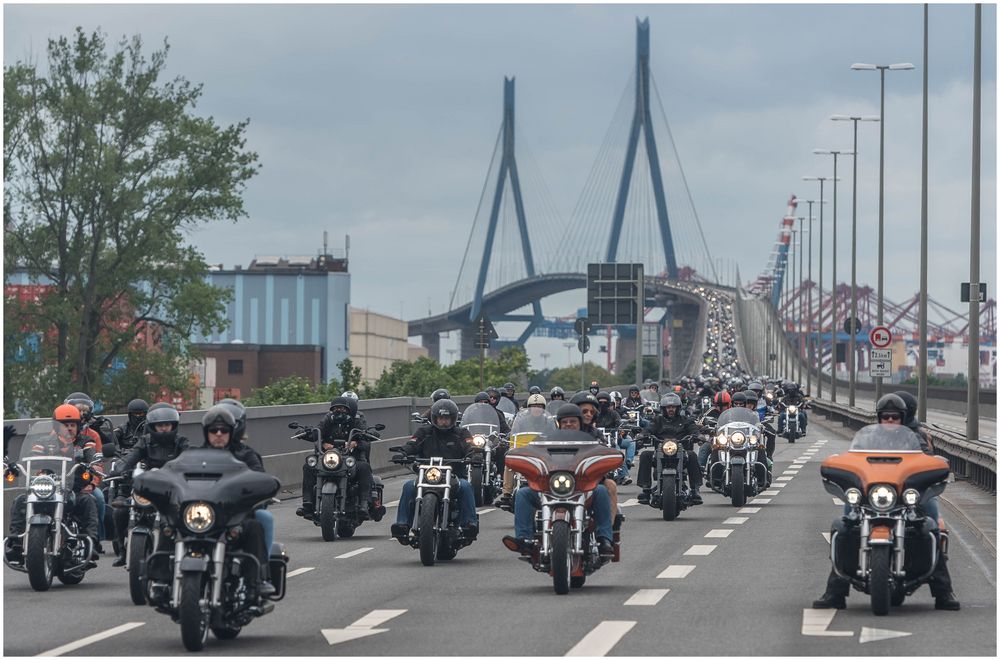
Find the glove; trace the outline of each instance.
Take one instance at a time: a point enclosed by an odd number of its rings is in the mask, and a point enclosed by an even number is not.
[[[6,444],[16,433],[15,427],[9,424],[4,426],[4,443]]]

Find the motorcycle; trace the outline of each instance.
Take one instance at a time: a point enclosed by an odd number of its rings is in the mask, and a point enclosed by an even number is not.
[[[145,582],[145,565],[150,555],[160,546],[161,530],[161,516],[149,500],[131,490],[125,491],[124,486],[126,476],[107,478],[112,494],[122,493],[124,501],[120,506],[129,507],[128,530],[125,543],[126,569],[128,574],[130,597],[135,605],[146,605]],[[134,468],[128,479],[128,482],[147,471],[147,466],[141,463]],[[127,497],[124,492],[131,492]],[[112,507],[119,506],[113,503]]]
[[[686,452],[692,449],[694,437],[689,435],[678,441],[671,439],[661,440],[654,437],[654,473],[657,477],[654,488],[650,495],[649,506],[661,510],[663,520],[668,521],[675,520],[680,512],[691,506],[690,493],[687,483]]]
[[[532,409],[527,409],[518,414],[511,424],[508,440],[510,449],[522,448],[527,446],[538,438],[550,434],[558,429],[552,418],[547,415],[538,415]],[[524,476],[512,470],[509,475],[513,478],[512,493],[516,493],[518,489],[525,485]],[[513,502],[508,510],[513,513]]]
[[[471,544],[473,540],[465,536],[458,524],[459,506],[457,498],[458,482],[453,466],[459,464],[468,464],[474,469],[482,458],[474,456],[470,459],[446,459],[439,457],[425,458],[404,455],[402,446],[390,447],[389,452],[401,454],[393,458],[393,463],[417,466],[416,492],[414,522],[410,532],[410,546],[419,550],[422,565],[433,566],[436,560],[445,561],[453,559],[461,548]]]
[[[352,538],[357,527],[369,519],[368,504],[370,496],[376,502],[381,502],[384,484],[378,476],[372,475],[373,493],[360,493],[355,475],[357,459],[348,453],[347,444],[363,437],[370,441],[380,439],[378,434],[386,425],[378,424],[363,431],[355,428],[351,429],[347,439],[322,440],[320,428],[304,426],[297,422],[290,422],[289,428],[298,431],[291,438],[313,442],[314,454],[306,458],[306,465],[316,470],[315,509],[311,517],[315,525],[320,526],[324,541],[335,541],[337,537]],[[323,442],[334,445],[332,449],[323,449]]]
[[[86,572],[97,565],[91,558],[94,549],[92,539],[84,534],[70,512],[77,498],[86,496],[73,491],[78,476],[84,484],[95,485],[101,477],[98,465],[104,456],[97,454],[88,460],[84,452],[78,449],[70,456],[62,455],[56,435],[69,438],[69,433],[61,423],[49,420],[33,423],[22,442],[19,460],[12,464],[4,457],[4,478],[7,483],[14,483],[23,473],[27,492],[25,519],[27,528],[20,536],[22,549],[19,558],[13,550],[13,536],[4,540],[4,563],[13,570],[27,573],[31,587],[36,591],[48,591],[54,577],[67,586],[82,582]]]
[[[529,487],[539,494],[541,506],[535,513],[535,535],[530,555],[520,557],[529,562],[534,570],[550,574],[555,592],[561,595],[584,585],[587,577],[609,561],[620,561],[620,530],[613,531],[613,558],[601,557],[598,551],[595,521],[586,507],[592,491],[602,482],[606,474],[615,470],[623,464],[623,457],[620,451],[586,440],[542,439],[521,448],[511,450],[507,456],[508,467],[524,475]],[[513,551],[519,550],[514,539],[505,539],[504,544]],[[577,436],[582,434],[564,432]]]
[[[282,544],[274,543],[269,550],[269,570],[276,592],[265,599],[259,593],[260,565],[255,555],[231,546],[242,534],[244,522],[252,517],[256,509],[271,502],[280,488],[280,482],[272,475],[251,470],[226,451],[199,448],[187,450],[159,470],[146,472],[133,479],[133,495],[148,499],[160,514],[164,524],[162,535],[173,543],[173,548],[151,552],[145,564],[147,602],[158,612],[167,614],[180,626],[182,642],[188,651],[202,651],[210,629],[219,640],[233,639],[255,618],[273,612],[274,602],[284,598],[288,557]]]
[[[482,457],[482,465],[470,471],[470,483],[474,492],[477,507],[494,500],[498,495],[502,487],[502,473],[495,468],[494,454],[506,446],[506,440],[500,436],[497,410],[487,403],[474,403],[468,407],[462,417],[461,426],[469,430],[472,435],[471,444]]]
[[[713,490],[731,498],[733,507],[742,507],[748,498],[755,496],[770,482],[764,455],[765,448],[758,415],[754,412],[745,408],[731,408],[721,413],[718,418],[712,443],[712,454],[707,467],[708,483]]]
[[[784,429],[781,437],[788,439],[789,443],[794,443],[796,439],[804,434],[800,432],[798,415],[799,411],[799,406],[794,404],[786,406],[784,411],[782,411],[781,416],[784,423]]]
[[[888,614],[890,606],[901,606],[907,596],[929,580],[947,553],[948,534],[934,519],[927,517],[921,507],[944,490],[949,474],[949,462],[944,458],[922,453],[918,436],[905,426],[871,425],[858,430],[847,453],[831,455],[822,462],[820,471],[826,490],[846,502],[851,512],[835,523],[831,536],[831,560],[836,574],[850,581],[854,588],[870,595],[872,612],[879,616]]]
[[[511,424],[518,413],[517,405],[511,400],[505,396],[501,396],[497,404],[496,409],[503,413],[506,417],[507,425]]]

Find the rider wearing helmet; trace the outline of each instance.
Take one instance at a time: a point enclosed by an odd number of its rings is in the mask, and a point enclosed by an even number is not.
[[[676,393],[671,392],[662,397],[659,404],[660,414],[655,417],[647,433],[662,441],[669,439],[674,440],[681,444],[681,440],[688,436],[696,436],[702,429],[693,419],[681,416],[682,401]],[[648,504],[652,489],[653,453],[653,449],[646,449],[640,455],[639,470],[637,476],[639,485],[644,487],[638,499],[640,503]],[[685,466],[690,486],[690,498],[692,504],[701,504],[702,500],[699,491],[702,481],[702,473],[695,452],[686,448]]]
[[[531,386],[529,389],[529,396],[532,395],[536,394],[541,395],[541,388],[538,386]]]
[[[123,453],[132,448],[143,434],[145,430],[144,424],[149,407],[148,403],[142,399],[132,399],[127,405],[127,421],[113,430],[113,441],[119,453]]]
[[[786,409],[790,406],[796,406],[798,409],[797,414],[800,432],[799,433],[804,436],[806,432],[807,418],[803,406],[805,402],[805,398],[797,384],[792,381],[785,381],[782,385],[782,390],[783,394],[777,407],[781,414],[778,420],[778,434],[783,433],[787,414]]]
[[[550,401],[565,400],[565,391],[560,387],[556,386],[551,389],[550,394]]]
[[[925,427],[917,418],[918,401],[911,393],[904,391],[893,392],[906,404],[906,414],[902,423],[912,430],[921,438],[921,449],[926,453],[933,454],[933,447],[930,436]]]
[[[521,406],[515,397],[515,385],[511,382],[507,382],[502,388],[501,395],[511,400],[514,404],[516,409],[520,409]]]
[[[705,415],[703,419],[708,419],[717,420],[720,414],[731,407],[732,399],[730,395],[727,391],[723,390],[715,394],[713,401],[714,405]],[[711,443],[705,441],[699,449],[698,458],[701,469],[704,470],[711,452]]]
[[[615,480],[618,484],[626,485],[632,482],[629,472],[633,464],[636,451],[635,440],[627,435],[623,437],[619,431],[621,423],[621,416],[613,409],[611,396],[608,392],[601,390],[596,396],[599,408],[599,412],[594,422],[594,426],[602,428],[611,433],[616,440],[619,448],[625,450],[625,461],[615,474]]]
[[[604,436],[594,423],[599,413],[599,403],[594,395],[586,390],[577,393],[571,398],[570,402],[578,407],[581,413],[581,421],[580,430],[591,435],[598,441],[604,441]],[[618,514],[617,505],[617,483],[614,473],[609,473],[608,477],[603,482],[611,497],[611,507],[612,519],[616,519]],[[631,483],[631,478],[626,476],[624,481],[625,485]]]
[[[447,459],[464,459],[474,452],[469,430],[457,426],[459,408],[451,399],[443,399],[433,404],[431,411],[431,426],[420,426],[403,448],[403,455],[425,458],[440,457]],[[459,524],[466,539],[475,539],[478,533],[478,519],[475,507],[475,496],[466,474],[466,464],[453,464],[453,473],[458,479]],[[404,484],[397,508],[397,521],[391,528],[391,535],[403,545],[409,545],[409,533],[412,526],[415,506],[416,488],[415,480],[409,480]]]
[[[88,438],[94,443],[96,453],[104,454],[104,444],[113,445],[113,429],[109,420],[103,417],[95,417],[93,413],[95,405],[90,396],[82,392],[74,392],[64,400],[64,404],[72,405],[77,408],[81,415],[79,434]],[[106,497],[103,490],[88,484],[83,491],[93,495],[97,505],[98,527],[98,539],[107,539],[105,527]],[[98,553],[103,554],[104,550],[99,540],[95,547]],[[99,463],[98,468],[104,468]]]
[[[526,408],[532,410],[533,414],[537,414],[537,411],[545,412],[546,402],[543,396],[539,393],[534,393],[529,396],[526,402]]]
[[[599,384],[597,380],[592,380],[589,387],[589,392],[595,396],[599,393],[600,389]]]
[[[363,428],[368,428],[367,421],[364,413],[360,409],[360,400],[358,395],[353,391],[347,390],[340,395],[344,398],[355,402],[355,408],[357,408],[356,417],[360,426]]]

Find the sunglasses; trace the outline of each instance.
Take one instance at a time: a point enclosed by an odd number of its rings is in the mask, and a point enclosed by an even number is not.
[[[230,429],[223,427],[214,427],[207,430],[207,434],[230,434]]]
[[[901,421],[902,417],[900,413],[884,413],[879,416],[879,420],[890,421]]]

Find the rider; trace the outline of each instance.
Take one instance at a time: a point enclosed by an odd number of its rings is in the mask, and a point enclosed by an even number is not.
[[[145,432],[144,424],[149,407],[148,403],[141,399],[133,399],[127,405],[127,422],[114,429],[113,440],[120,455],[132,448]]]
[[[598,380],[592,380],[589,387],[589,392],[595,396],[600,392],[600,388]]]
[[[341,396],[355,402],[355,407],[358,408],[360,404],[359,396],[354,391],[348,390],[341,394]],[[366,416],[359,408],[356,414],[356,418],[363,428],[368,428]]]
[[[796,383],[792,381],[785,381],[782,385],[783,396],[780,408],[783,413],[779,416],[778,425],[778,433],[780,434],[784,432],[788,406],[798,406],[797,416],[799,425],[799,435],[805,435],[806,431],[807,418],[802,406],[805,401],[804,396]]]
[[[507,398],[513,402],[515,406],[515,409],[520,409],[521,406],[515,397],[515,385],[511,382],[505,383],[501,392],[501,395]]]
[[[550,401],[565,401],[565,392],[563,388],[556,386],[551,389],[550,394]]]
[[[596,396],[600,410],[594,421],[594,426],[602,428],[613,434],[619,448],[625,450],[625,461],[615,474],[615,481],[620,484],[630,484],[632,480],[629,476],[629,472],[633,464],[636,452],[636,447],[634,438],[627,436],[622,437],[619,431],[621,416],[614,410],[610,393],[602,390]]]
[[[31,449],[32,453],[43,456],[52,455],[74,456],[81,451],[83,460],[88,463],[92,461],[96,452],[93,440],[88,436],[81,434],[82,416],[75,406],[63,403],[54,410],[52,420],[62,425],[52,432],[50,436],[41,440]],[[97,559],[98,527],[98,516],[95,498],[84,491],[84,487],[90,485],[82,478],[82,470],[77,470],[72,489],[76,497],[68,500],[66,506],[71,509],[72,516],[79,522],[81,533],[86,536],[91,544],[91,559]],[[22,493],[14,499],[10,514],[9,540],[10,560],[19,562],[22,555],[22,544],[20,536],[24,533],[26,524],[26,495]]]
[[[905,425],[919,435],[921,439],[921,449],[927,453],[933,453],[933,447],[930,436],[925,427],[917,418],[918,401],[911,393],[904,391],[897,391],[893,393],[903,400],[906,406],[906,414],[903,421]]]
[[[539,494],[526,485],[518,490],[515,497],[515,537],[505,536],[504,540],[513,540],[522,554],[529,554],[534,542],[534,510],[541,507]],[[599,551],[602,556],[612,556],[614,552],[612,540],[613,534],[612,497],[604,485],[598,484],[592,492],[590,499],[590,510],[595,520]],[[574,431],[582,430],[583,418],[580,407],[571,403],[562,405],[557,412],[556,421],[560,429]]]
[[[237,422],[235,417],[228,406],[216,405],[208,410],[202,419],[202,425],[204,441],[203,448],[209,448],[229,451],[235,459],[245,463],[252,471],[265,472],[257,454],[236,436]],[[264,527],[256,517],[249,517],[243,521],[241,534],[236,542],[257,558],[261,570],[259,588],[260,595],[265,598],[277,592],[270,580],[269,559],[270,549],[267,545]]]
[[[710,419],[717,420],[720,414],[731,407],[732,398],[728,392],[723,390],[717,393],[714,398],[714,406],[705,415],[703,419]],[[711,442],[704,442],[699,449],[698,458],[701,469],[704,471],[711,453]]]
[[[662,397],[660,403],[660,413],[654,419],[648,433],[662,440],[672,439],[678,441],[689,435],[697,435],[702,428],[693,419],[684,417],[680,414],[681,400],[675,393],[671,392]],[[653,450],[647,449],[640,454],[639,470],[637,476],[639,485],[643,487],[643,491],[637,499],[642,504],[648,504],[652,485]],[[690,486],[690,497],[692,504],[701,504],[702,500],[699,491],[702,481],[702,473],[696,456],[693,450],[686,450],[685,468],[687,472]]]
[[[421,426],[403,447],[403,455],[424,458],[440,457],[447,459],[463,459],[472,454],[471,434],[468,429],[457,427],[458,407],[451,399],[442,399],[433,405],[431,411],[431,426]],[[462,527],[465,538],[472,540],[478,535],[478,518],[475,508],[475,496],[466,474],[466,464],[454,464],[453,473],[458,479],[457,497],[459,508],[459,523]],[[408,538],[415,510],[416,480],[409,480],[404,484],[397,508],[397,521],[391,528],[391,535],[403,545],[409,545]]]
[[[584,390],[577,393],[569,401],[580,409],[582,423],[579,429],[590,434],[599,442],[604,441],[604,436],[593,423],[599,413],[599,405],[595,396],[588,391]],[[613,477],[613,473],[609,473],[608,477],[604,479],[604,485],[608,491],[611,498],[611,511],[613,520],[617,518],[618,511],[617,498],[617,482]],[[627,485],[633,481],[628,476],[622,484]]]
[[[450,392],[446,389],[440,388],[433,391],[431,397],[431,405],[442,399],[451,399]],[[427,423],[430,423],[430,407],[421,415]]]
[[[930,590],[935,599],[935,609],[956,611],[960,609],[960,603],[953,592],[946,554],[941,553],[935,570],[928,583]],[[813,602],[813,609],[846,609],[846,599],[850,591],[850,581],[839,576],[831,569],[824,594],[817,600]],[[876,415],[879,424],[894,425],[903,425],[906,418],[907,410],[906,404],[897,394],[885,394],[876,404]],[[939,520],[938,498],[936,496],[919,505],[927,517],[936,522]],[[851,524],[846,514],[850,513],[850,505],[844,503],[844,517],[834,520],[834,531],[844,531]],[[848,533],[838,533],[837,540],[844,539],[844,548],[838,547],[838,552],[851,552]]]
[[[73,392],[64,400],[64,404],[72,405],[77,408],[81,415],[79,434],[88,438],[94,443],[96,453],[103,454],[103,444],[113,444],[113,429],[106,429],[111,423],[105,418],[101,417],[97,418],[93,415],[94,403],[90,396],[82,392]],[[92,494],[97,506],[98,528],[98,541],[96,545],[96,550],[100,555],[105,553],[99,540],[106,539],[105,520],[106,501],[104,491],[89,483],[83,491]]]
[[[112,477],[117,477],[132,471],[141,462],[146,463],[146,469],[161,468],[167,462],[175,458],[188,447],[188,438],[178,435],[180,416],[175,407],[169,403],[161,402],[150,407],[146,419],[146,433],[141,436],[119,466],[108,475]],[[112,502],[114,523],[119,543],[120,552],[116,560],[112,565],[116,567],[124,566],[126,562],[125,540],[128,533],[129,510],[125,504],[124,489],[119,489],[120,495]]]

